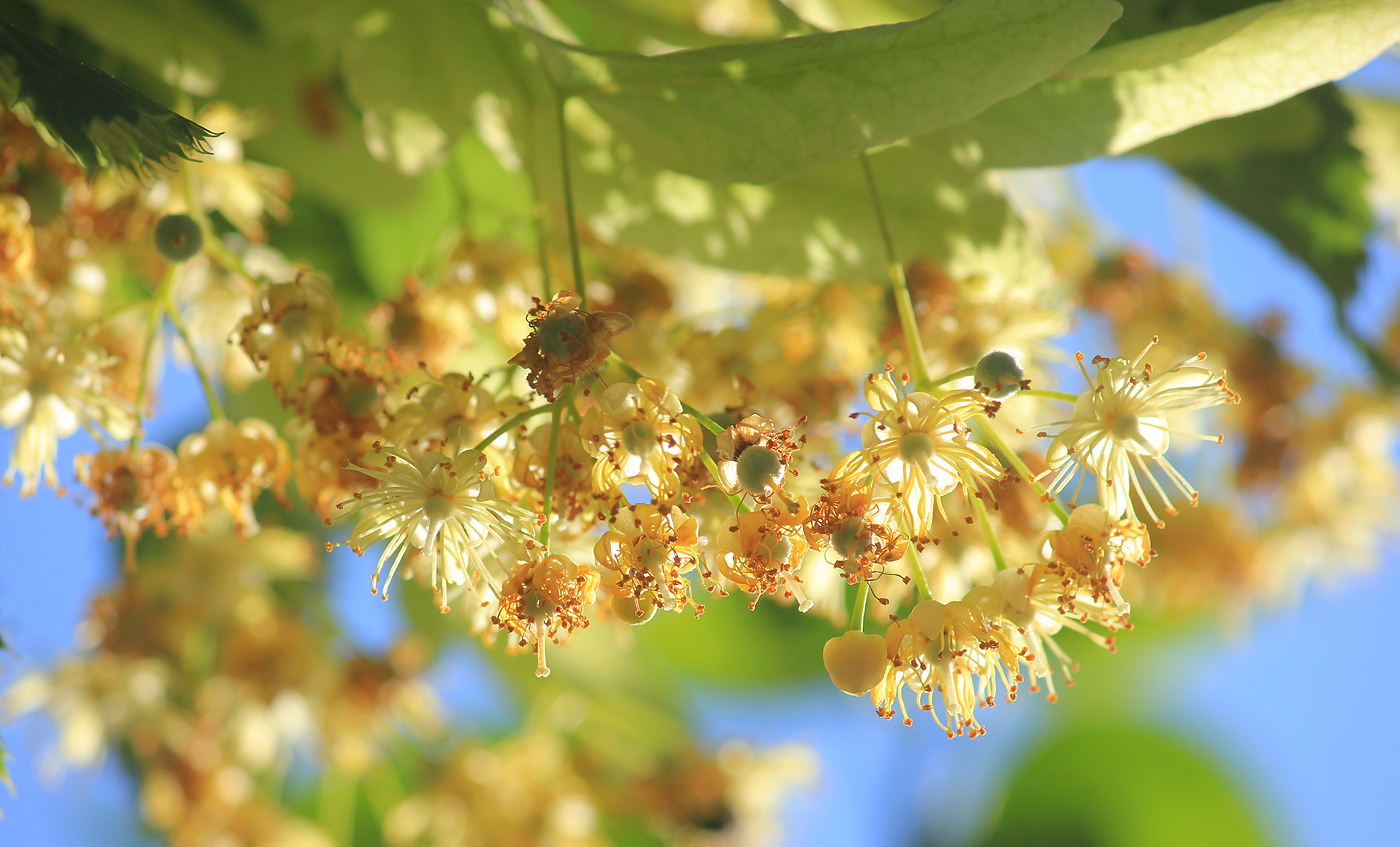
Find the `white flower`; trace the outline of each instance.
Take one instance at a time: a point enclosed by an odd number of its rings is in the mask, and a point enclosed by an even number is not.
[[[4,483],[11,484],[17,471],[23,477],[21,496],[31,496],[46,479],[56,487],[58,482],[55,464],[58,439],[72,435],[80,425],[97,437],[99,426],[119,440],[129,437],[136,423],[130,410],[110,392],[109,381],[101,371],[109,362],[99,347],[80,341],[60,343],[50,339],[34,339],[16,330],[0,328],[0,425],[18,428]]]
[[[485,583],[498,593],[501,580],[492,570],[487,560],[508,549],[512,562],[495,567],[500,574],[509,574],[518,547],[531,539],[535,517],[522,508],[495,497],[492,475],[485,470],[486,459],[480,451],[464,450],[451,459],[439,452],[426,453],[415,460],[398,448],[379,446],[364,457],[365,464],[348,466],[380,481],[380,487],[359,493],[337,507],[359,516],[350,536],[345,543],[360,554],[379,541],[387,541],[373,578],[373,590],[379,594],[381,573],[392,558],[383,589],[385,593],[409,547],[416,548],[433,563],[431,584],[446,612],[446,586]]]
[[[1177,513],[1169,497],[1150,470],[1149,461],[1162,469],[1170,481],[1195,504],[1199,494],[1165,458],[1172,434],[1221,442],[1224,436],[1208,436],[1176,430],[1169,419],[1218,404],[1239,402],[1239,396],[1227,387],[1224,372],[1217,374],[1196,364],[1206,358],[1202,352],[1159,375],[1142,362],[1157,340],[1156,336],[1136,359],[1096,357],[1097,375],[1091,379],[1083,364],[1083,354],[1076,356],[1089,388],[1077,399],[1071,419],[1048,425],[1066,427],[1053,437],[1047,456],[1048,492],[1053,494],[1063,489],[1079,470],[1095,474],[1100,505],[1114,518],[1126,516],[1136,521],[1130,488],[1157,526],[1163,525],[1148,499],[1142,483],[1146,479],[1170,515]]]

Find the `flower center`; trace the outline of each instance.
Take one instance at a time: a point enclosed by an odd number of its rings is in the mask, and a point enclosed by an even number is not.
[[[783,464],[778,454],[772,449],[757,445],[751,445],[740,453],[737,460],[737,476],[740,487],[745,491],[754,495],[763,495],[770,485],[775,485],[783,472]]]
[[[761,557],[765,557],[770,564],[779,565],[786,562],[791,555],[793,548],[790,540],[781,535],[769,535],[761,539],[757,546],[757,552]]]
[[[832,535],[831,540],[834,549],[844,559],[853,559],[862,556],[869,550],[871,543],[869,533],[865,532],[865,522],[857,517],[849,517],[842,522]]]
[[[279,324],[282,334],[291,341],[300,342],[309,332],[311,324],[310,316],[304,308],[290,308],[282,314]]]
[[[899,458],[905,462],[923,468],[927,466],[935,451],[934,441],[930,436],[922,432],[915,431],[906,434],[901,438],[898,452]]]
[[[621,435],[621,445],[626,452],[632,455],[643,455],[656,448],[657,438],[655,429],[650,422],[643,420],[636,420],[626,426]]]
[[[443,522],[455,512],[455,506],[452,500],[439,492],[427,498],[423,505],[423,509],[431,524],[435,526]]]
[[[1113,417],[1111,424],[1111,436],[1120,441],[1136,441],[1141,440],[1138,417],[1130,412],[1125,412]]]
[[[554,612],[557,607],[556,603],[542,591],[537,588],[529,588],[522,596],[521,608],[523,615],[533,621],[546,618]]]
[[[576,312],[571,311],[547,318],[538,328],[537,341],[541,353],[558,361],[571,361],[586,331],[585,319]]]

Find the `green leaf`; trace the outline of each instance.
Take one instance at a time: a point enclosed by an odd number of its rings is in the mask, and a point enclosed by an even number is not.
[[[1253,809],[1233,778],[1199,750],[1156,729],[1101,725],[1064,731],[1048,740],[1022,764],[1010,781],[994,828],[979,843],[1001,847],[1028,847],[1053,844],[1081,847],[1217,847],[1247,847],[1274,843],[1257,809]]]
[[[1400,5],[1392,0],[1289,0],[1265,4],[1199,24],[1120,43],[1089,53],[1024,94],[998,104],[963,125],[938,134],[946,143],[974,143],[987,167],[1032,167],[1062,165],[1131,150],[1148,142],[1204,122],[1260,109],[1356,70],[1400,38]]]
[[[719,46],[647,56],[588,50],[528,29],[563,94],[580,96],[618,131],[629,147],[664,168],[715,181],[762,183],[840,159],[865,149],[963,122],[992,104],[1026,90],[1087,50],[1118,15],[1119,7],[1110,0],[964,0],[916,21],[748,44]]]
[[[816,278],[883,278],[885,258],[874,209],[857,160],[843,160],[762,186],[707,182],[622,156],[610,142],[591,143],[581,136],[572,145],[576,153],[574,175],[581,220],[609,240],[621,240],[709,264],[749,271]],[[902,260],[933,259],[957,279],[979,274],[1008,279],[1044,279],[1048,266],[1041,249],[986,172],[962,163],[952,151],[921,139],[874,152],[870,159],[892,229],[893,240]]]
[[[45,14],[83,30],[98,44],[159,78],[169,78],[175,70],[185,86],[195,94],[223,98],[244,108],[258,107],[273,119],[266,131],[245,145],[249,158],[285,167],[297,174],[297,192],[311,190],[340,209],[399,201],[412,194],[412,182],[374,159],[367,151],[359,117],[344,98],[336,73],[337,51],[346,26],[339,4],[331,10],[306,3],[264,3],[251,10],[259,26],[230,26],[215,4],[183,4],[174,16],[166,4],[129,0],[40,0]],[[267,23],[276,11],[275,26]]]
[[[1365,194],[1369,178],[1362,154],[1351,142],[1354,119],[1335,86],[1328,85],[1309,91],[1266,110],[1205,125],[1148,147],[1144,152],[1154,153],[1187,179],[1274,238],[1280,248],[1307,264],[1339,304],[1350,300],[1357,288],[1357,275],[1366,260],[1365,242],[1374,222]],[[1237,138],[1260,137],[1286,119],[1310,130],[1310,142],[1295,149],[1228,150],[1207,159],[1182,152],[1185,147],[1213,137],[1232,135]],[[1210,145],[1197,143],[1198,151]]]
[[[177,159],[190,159],[193,154],[210,152],[204,141],[215,134],[156,103],[129,86],[0,19],[0,97],[10,108],[23,107],[39,127],[67,148],[90,173],[103,168],[123,169],[136,173],[150,169],[153,163],[169,166]]]

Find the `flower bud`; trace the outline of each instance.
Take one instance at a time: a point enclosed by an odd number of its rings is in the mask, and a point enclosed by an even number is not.
[[[1021,389],[1024,378],[1024,370],[1018,360],[1012,354],[1002,351],[993,351],[984,355],[977,363],[974,374],[975,386],[986,393],[990,399],[997,400],[1007,399]]]
[[[860,696],[870,691],[884,676],[888,663],[884,637],[852,630],[827,641],[823,649],[823,662],[833,683],[845,693],[855,696]]]

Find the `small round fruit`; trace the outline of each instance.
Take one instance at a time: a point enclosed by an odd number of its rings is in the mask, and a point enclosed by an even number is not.
[[[994,400],[1005,400],[1021,389],[1024,378],[1024,370],[1018,360],[1012,355],[1003,351],[992,351],[983,356],[976,365],[974,376],[975,385]]]
[[[641,599],[618,596],[614,596],[610,602],[613,614],[621,621],[635,625],[641,625],[652,619],[656,611],[656,604],[645,596]]]
[[[842,691],[853,696],[860,696],[870,691],[884,676],[889,663],[886,651],[885,639],[878,635],[851,630],[840,636],[828,640],[823,649],[823,662],[833,683]]]
[[[204,237],[200,225],[190,216],[183,214],[172,214],[164,217],[157,223],[154,233],[155,244],[159,252],[167,259],[174,262],[183,262],[197,255],[202,249]]]

